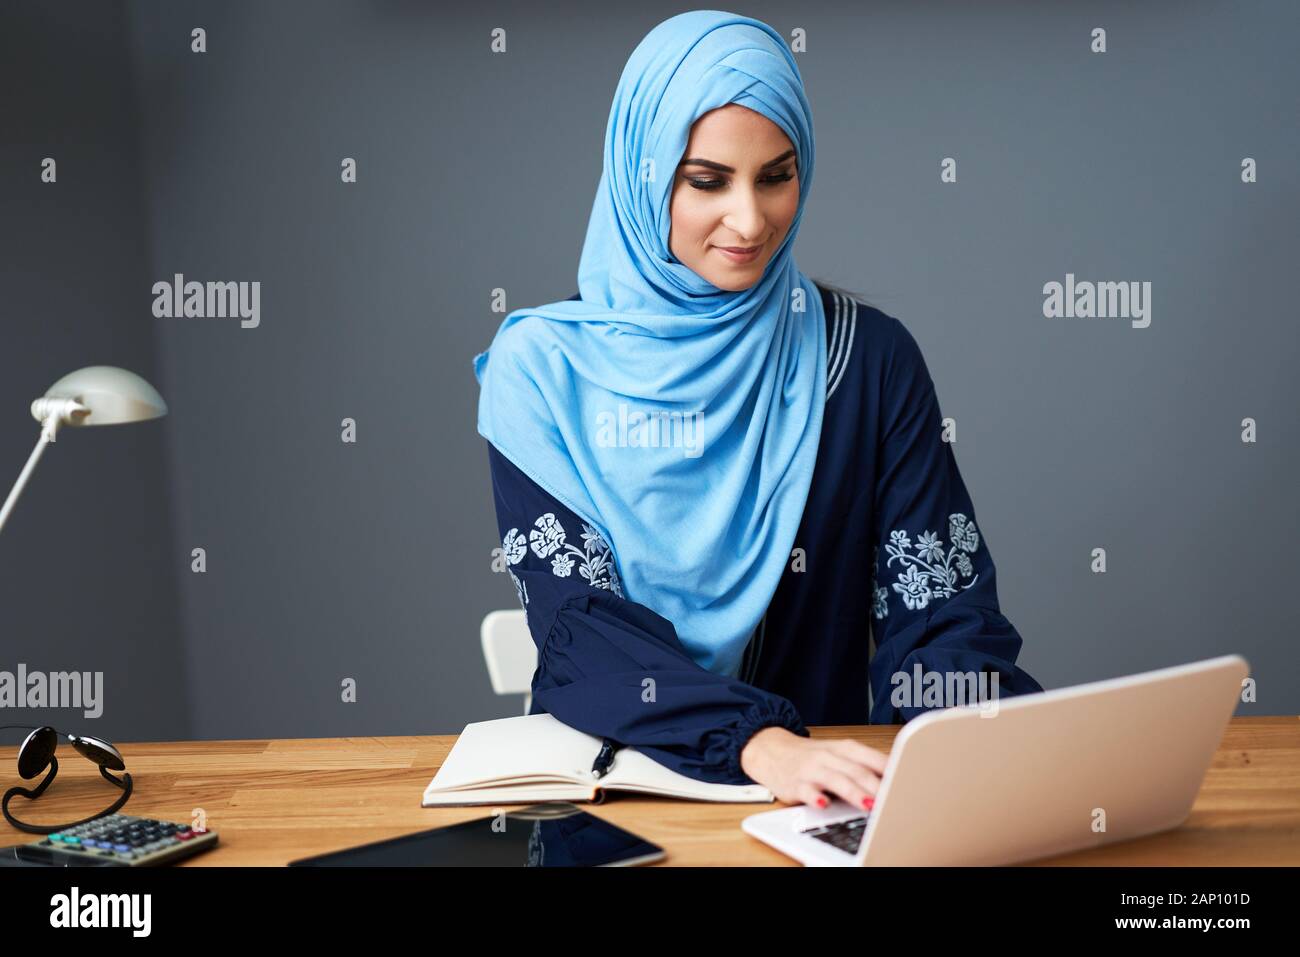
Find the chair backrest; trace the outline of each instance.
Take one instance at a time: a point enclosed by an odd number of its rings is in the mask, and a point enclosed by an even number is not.
[[[483,618],[480,631],[483,652],[493,690],[500,695],[524,693],[524,714],[528,713],[531,703],[531,685],[537,662],[537,653],[523,610],[516,609],[492,611]]]

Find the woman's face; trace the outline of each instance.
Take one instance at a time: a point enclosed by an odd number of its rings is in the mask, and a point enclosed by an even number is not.
[[[676,171],[670,202],[670,251],[681,263],[722,290],[739,291],[749,288],[762,276],[766,265],[783,240],[798,210],[800,190],[794,146],[777,125],[762,115],[735,103],[705,113],[694,122],[684,156]],[[739,256],[725,250],[756,247],[756,251]]]

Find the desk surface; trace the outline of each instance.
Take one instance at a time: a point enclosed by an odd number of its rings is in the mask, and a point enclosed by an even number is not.
[[[490,814],[489,807],[421,808],[421,794],[453,745],[456,735],[213,741],[119,744],[136,785],[122,813],[188,822],[199,807],[221,839],[218,847],[178,866],[281,865],[295,859]],[[1036,863],[1060,865],[1300,865],[1300,716],[1235,717],[1226,731],[1188,820],[1173,831],[1107,847],[1046,859]],[[793,861],[740,831],[740,821],[747,815],[785,805],[716,804],[612,794],[603,805],[579,805],[666,848],[668,865],[795,865]],[[93,765],[62,744],[59,774],[48,792],[33,804],[17,796],[10,807],[23,820],[35,823],[75,820],[108,804],[116,793]],[[809,729],[814,737],[848,737],[887,752],[901,726],[825,726]],[[0,747],[0,788],[23,783],[16,773],[16,745]],[[0,820],[0,846],[36,839]]]

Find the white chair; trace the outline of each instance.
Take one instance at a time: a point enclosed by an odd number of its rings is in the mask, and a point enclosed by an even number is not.
[[[494,610],[484,617],[480,628],[482,649],[494,692],[500,695],[524,693],[524,714],[528,714],[531,703],[531,683],[537,664],[537,654],[523,610]]]

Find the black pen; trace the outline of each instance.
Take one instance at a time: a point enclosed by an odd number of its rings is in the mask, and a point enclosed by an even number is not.
[[[592,777],[598,779],[607,774],[612,763],[615,753],[622,745],[608,738],[603,738],[601,749],[596,758],[592,768]]]

